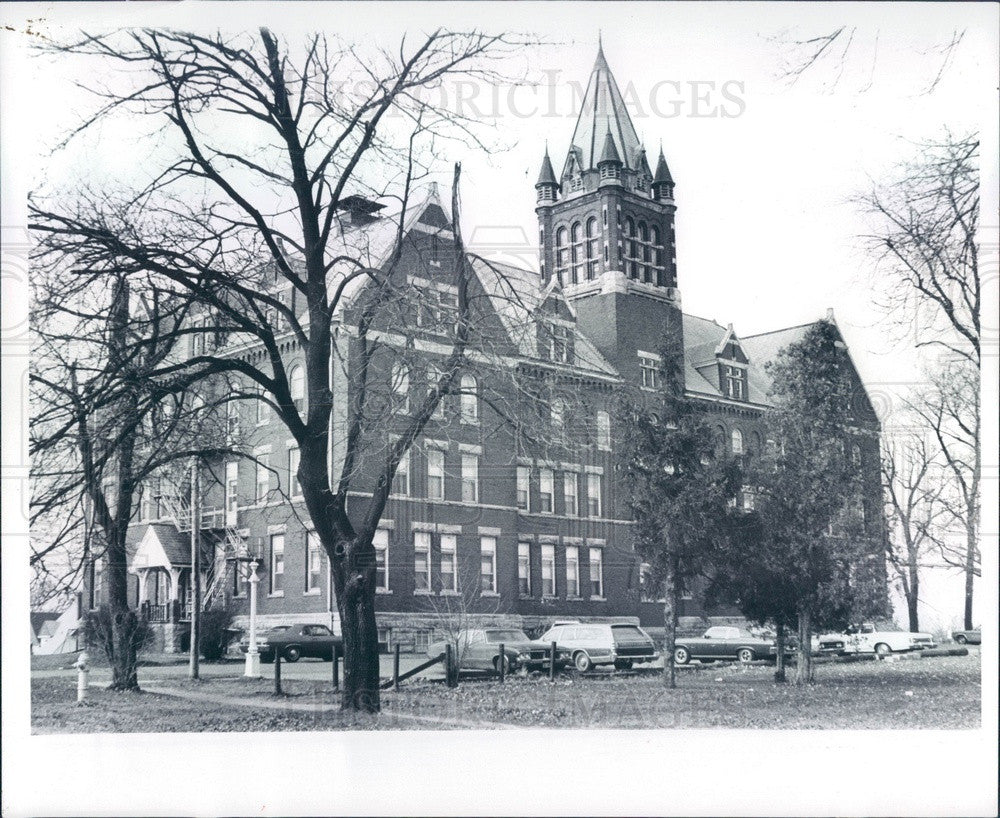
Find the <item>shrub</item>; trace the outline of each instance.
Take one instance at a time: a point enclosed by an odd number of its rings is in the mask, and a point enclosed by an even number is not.
[[[97,652],[105,658],[109,664],[115,664],[116,646],[114,640],[113,615],[110,606],[101,606],[100,608],[87,612],[81,621],[80,634],[85,646],[89,649]],[[120,625],[132,646],[136,657],[151,643],[151,631],[146,620],[131,609],[122,615]]]
[[[213,661],[221,659],[225,654],[234,633],[232,627],[233,613],[231,609],[228,607],[207,610],[201,613],[199,624],[199,643],[200,651],[206,660]]]

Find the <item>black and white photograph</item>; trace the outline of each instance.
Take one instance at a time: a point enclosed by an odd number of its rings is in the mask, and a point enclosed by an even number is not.
[[[3,815],[995,815],[997,810],[998,354],[1000,347],[1000,6],[974,3],[582,2],[157,2],[7,3],[0,7],[3,289]]]

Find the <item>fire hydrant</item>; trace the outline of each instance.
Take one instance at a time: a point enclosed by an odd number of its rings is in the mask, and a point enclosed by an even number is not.
[[[89,667],[88,665],[89,657],[86,651],[82,651],[75,664],[78,671],[77,686],[77,702],[81,703],[85,700],[88,685]]]

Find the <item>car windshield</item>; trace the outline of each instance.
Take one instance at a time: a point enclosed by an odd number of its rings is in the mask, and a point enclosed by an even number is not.
[[[530,641],[523,631],[511,629],[509,630],[492,630],[486,631],[486,640],[490,643],[505,643],[523,641]]]
[[[629,641],[633,641],[637,639],[645,640],[645,635],[637,626],[631,625],[612,625],[612,632],[615,642]]]

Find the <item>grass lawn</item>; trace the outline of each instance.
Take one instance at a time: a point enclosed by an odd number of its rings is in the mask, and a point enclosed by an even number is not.
[[[684,668],[678,675],[678,690],[665,690],[657,672],[560,676],[551,684],[544,677],[467,681],[454,690],[426,680],[404,683],[400,692],[384,691],[380,717],[342,713],[327,681],[285,680],[283,697],[274,697],[272,681],[235,678],[211,678],[196,682],[175,677],[146,682],[147,693],[121,695],[92,686],[85,706],[75,703],[75,683],[70,678],[38,678],[32,683],[32,720],[34,733],[204,731],[279,731],[361,729],[437,729],[510,727],[619,728],[773,728],[782,729],[977,728],[982,717],[979,650],[962,657],[936,657],[884,662],[829,663],[817,667],[815,684],[802,688],[773,684],[773,667],[722,665]],[[188,698],[159,694],[156,689],[170,689]]]

